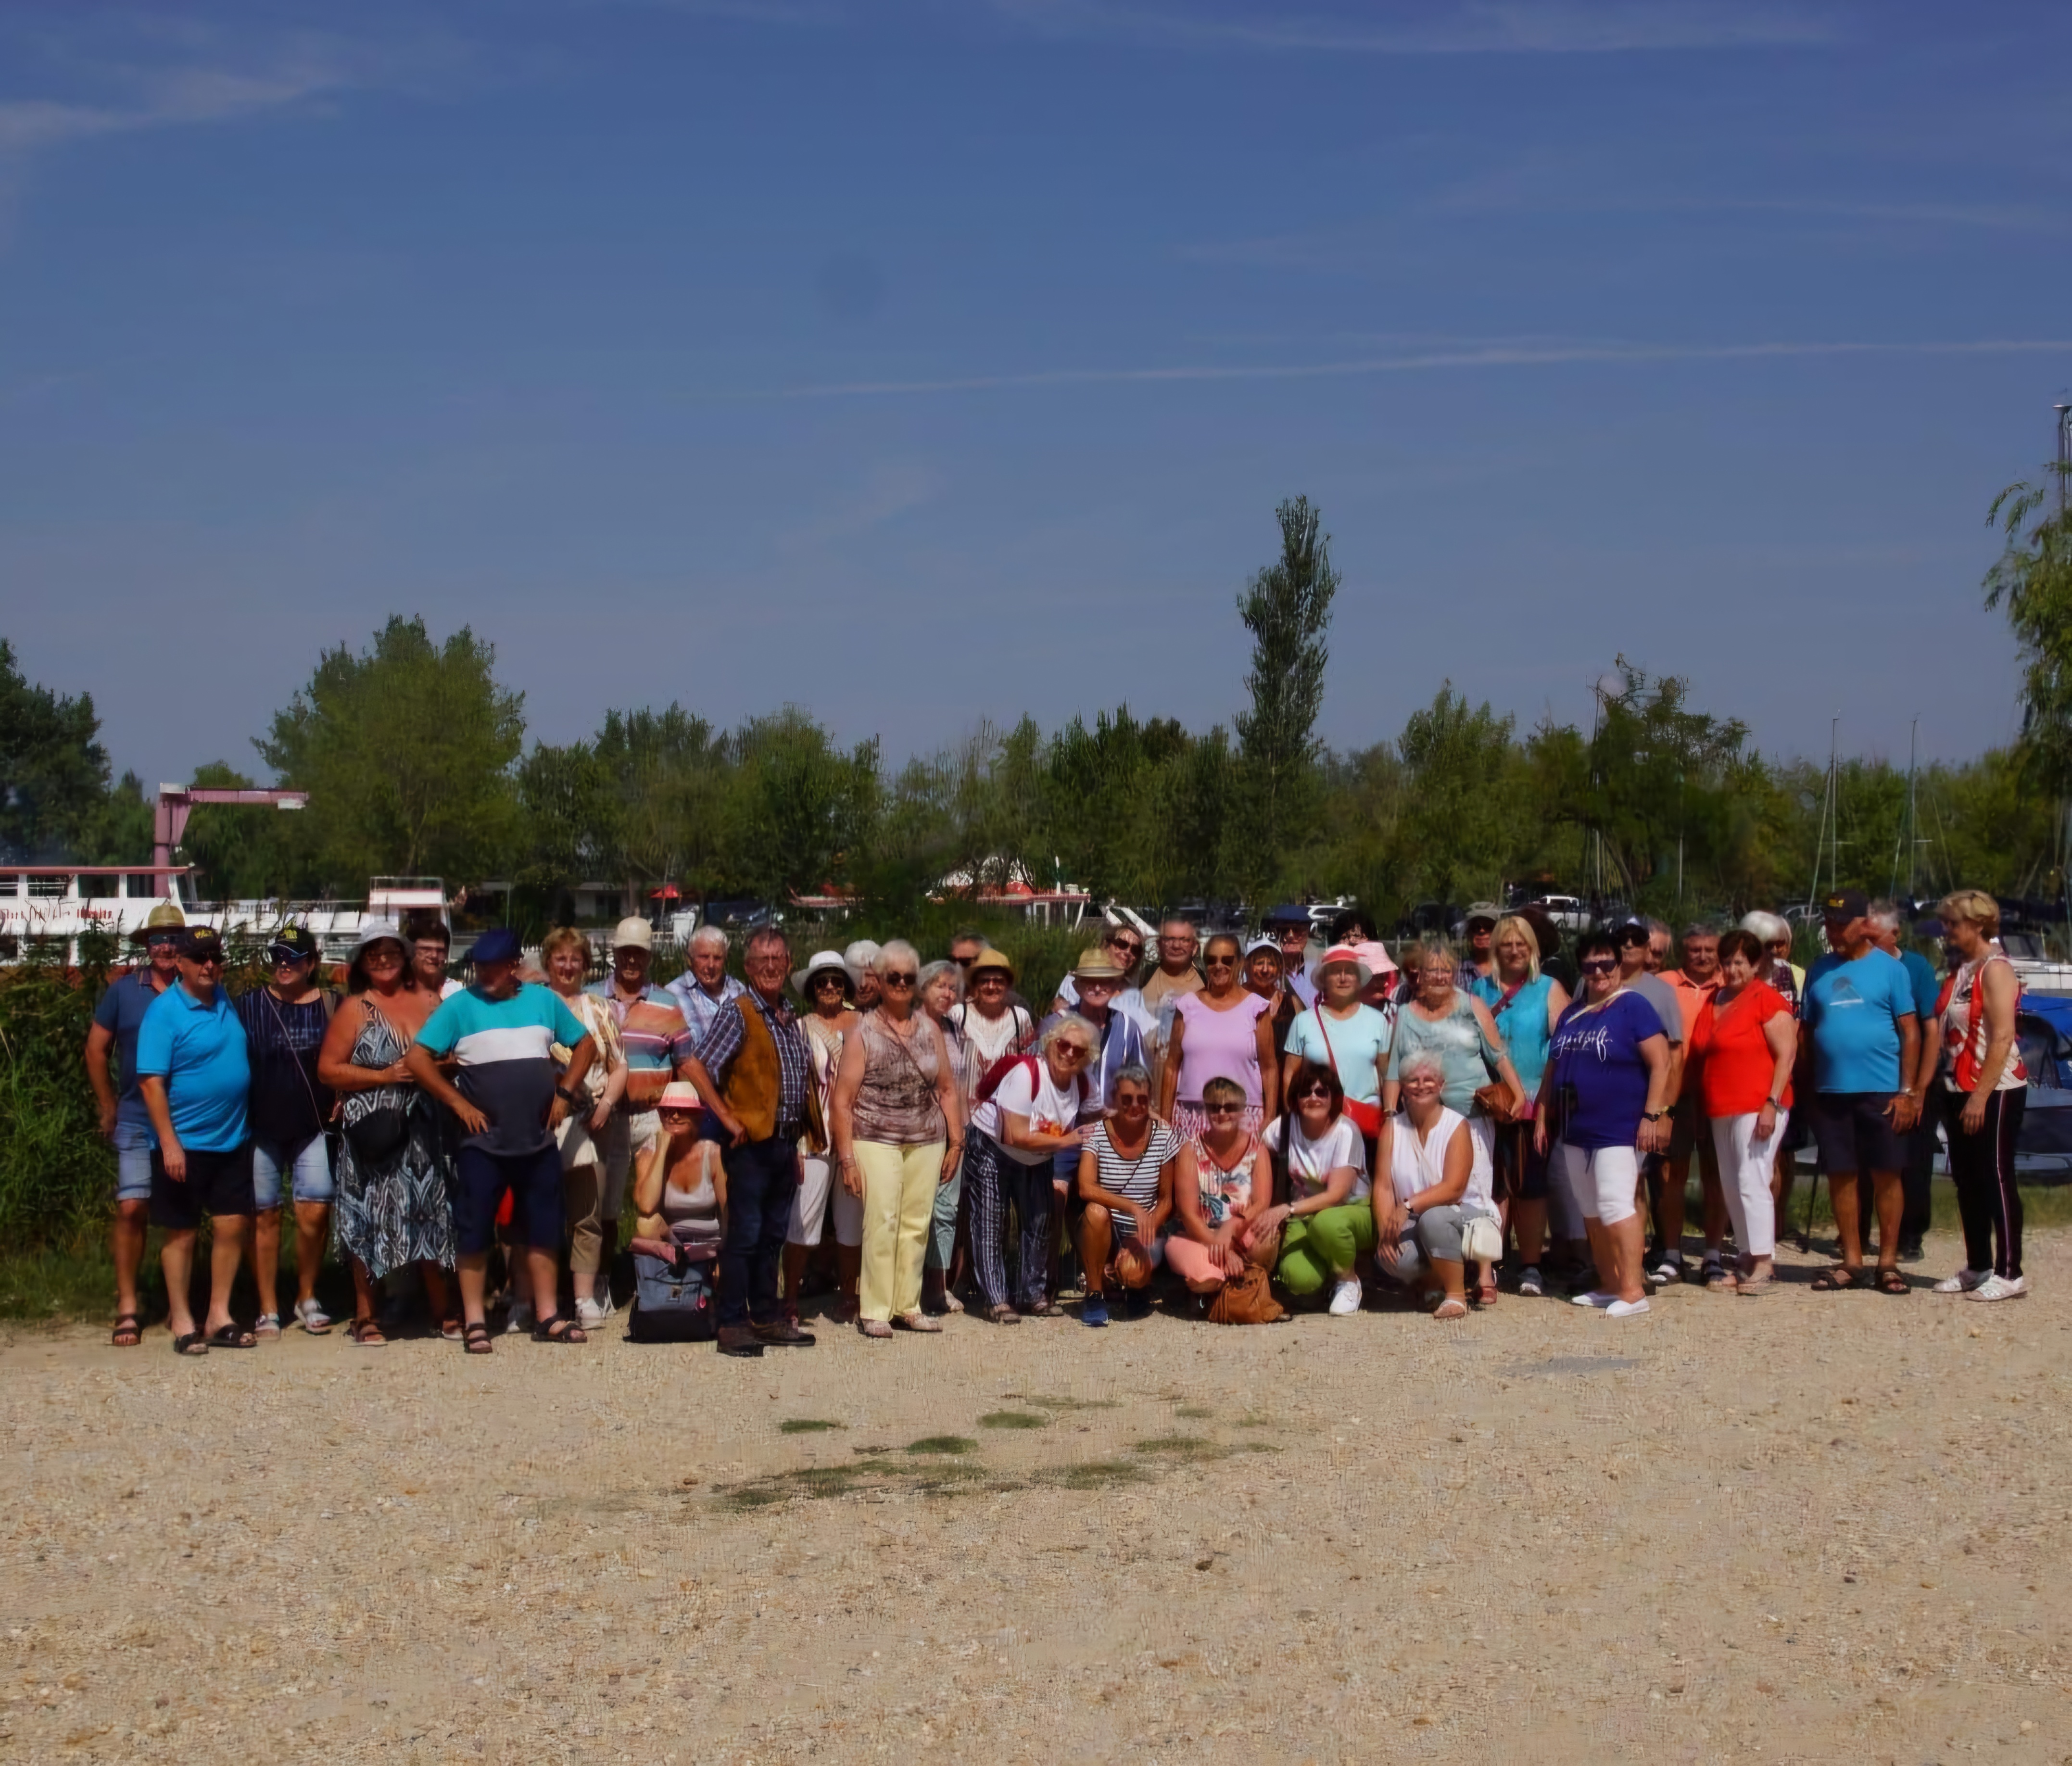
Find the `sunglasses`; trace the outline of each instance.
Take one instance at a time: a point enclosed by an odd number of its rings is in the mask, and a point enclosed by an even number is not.
[[[1083,1061],[1092,1058],[1092,1051],[1084,1045],[1075,1042],[1055,1045],[1059,1053],[1075,1060]]]
[[[845,985],[843,978],[830,972],[824,972],[813,979],[812,984],[815,991],[821,991],[830,988],[840,992]]]
[[[224,954],[220,951],[213,953],[194,953],[190,955],[188,959],[202,967],[220,966],[226,961]]]
[[[1235,1116],[1243,1115],[1245,1106],[1240,1103],[1222,1103],[1206,1105],[1204,1113],[1210,1117]]]
[[[1297,942],[1306,943],[1308,940],[1308,934],[1302,928],[1291,926],[1279,930],[1276,935],[1279,942],[1285,944]]]
[[[1205,959],[1205,967],[1210,968],[1228,967],[1235,966],[1238,959],[1235,956],[1220,955],[1213,955]]]
[[[884,974],[881,978],[882,984],[887,987],[910,988],[915,985],[919,979],[916,972],[894,972]]]
[[[1319,1086],[1304,1090],[1296,1094],[1296,1100],[1298,1103],[1315,1101],[1330,1102],[1331,1095],[1328,1089]]]
[[[1605,958],[1585,960],[1580,964],[1581,971],[1586,974],[1608,974],[1618,967],[1615,959]]]
[[[1133,957],[1141,955],[1145,947],[1141,941],[1135,940],[1111,939],[1108,947],[1117,952]]]
[[[276,968],[296,967],[311,959],[301,955],[286,952],[275,952],[271,955],[271,966]]]

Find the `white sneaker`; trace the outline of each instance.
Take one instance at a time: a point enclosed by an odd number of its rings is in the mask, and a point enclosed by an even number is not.
[[[1965,1297],[1972,1301],[1992,1302],[2024,1297],[2027,1292],[2025,1278],[2006,1279],[1995,1274],[1988,1275],[1969,1290]]]
[[[511,1305],[505,1329],[505,1334],[528,1334],[533,1325],[533,1309],[529,1303],[515,1302]]]
[[[1969,1293],[1988,1279],[1988,1273],[1963,1267],[1953,1275],[1934,1284],[1931,1292],[1940,1294]]]
[[[579,1296],[576,1302],[577,1319],[579,1325],[586,1331],[601,1327],[607,1314],[594,1299]]]
[[[1340,1280],[1337,1284],[1329,1306],[1330,1316],[1345,1316],[1357,1313],[1360,1309],[1363,1296],[1361,1284],[1356,1278],[1348,1277]]]
[[[1594,1290],[1571,1296],[1571,1304],[1579,1306],[1605,1310],[1618,1303],[1616,1294],[1604,1291]]]
[[[1624,1318],[1646,1313],[1651,1310],[1651,1301],[1645,1296],[1638,1300],[1630,1302],[1616,1299],[1605,1309],[1606,1317],[1612,1318]]]

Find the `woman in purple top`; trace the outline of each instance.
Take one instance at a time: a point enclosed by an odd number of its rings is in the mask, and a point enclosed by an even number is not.
[[[1668,1044],[1655,1009],[1642,996],[1620,985],[1618,943],[1609,932],[1594,932],[1584,938],[1578,953],[1584,993],[1565,1010],[1550,1041],[1534,1131],[1536,1149],[1544,1153],[1552,1135],[1560,1140],[1560,1168],[1577,1212],[1583,1217],[1597,1265],[1599,1286],[1576,1300],[1620,1318],[1649,1310],[1642,1269],[1643,1237],[1636,1200],[1640,1156],[1662,1149],[1667,1140]]]
[[[1244,1128],[1256,1132],[1277,1111],[1277,1074],[1274,1050],[1272,1004],[1242,984],[1240,942],[1234,934],[1217,934],[1209,938],[1204,951],[1205,985],[1197,992],[1178,996],[1160,1082],[1160,1115],[1174,1125],[1183,1140],[1197,1138],[1210,1127],[1202,1102],[1203,1085],[1218,1077],[1233,1079],[1245,1089]]]

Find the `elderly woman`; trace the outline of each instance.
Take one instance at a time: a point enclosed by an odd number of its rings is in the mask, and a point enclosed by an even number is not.
[[[961,1164],[937,1188],[923,1271],[923,1308],[931,1314],[960,1313],[965,1309],[954,1291],[963,1278],[964,1255],[958,1245],[958,1229],[964,1181]],[[964,972],[954,958],[935,959],[920,969],[919,993],[923,1007],[943,1036],[950,1055],[967,1123],[970,1119],[972,1094],[982,1074],[972,1071],[973,1046],[955,1022],[954,1013],[964,993]]]
[[[1259,1217],[1256,1237],[1280,1232],[1281,1245],[1275,1277],[1297,1296],[1315,1294],[1330,1284],[1330,1315],[1341,1317],[1359,1312],[1363,1291],[1355,1268],[1359,1256],[1373,1252],[1375,1226],[1363,1141],[1356,1125],[1344,1112],[1344,1092],[1336,1074],[1328,1068],[1311,1067],[1302,1072],[1289,1094],[1290,1111],[1268,1125],[1261,1138],[1272,1153],[1285,1157],[1289,1201],[1268,1208]]]
[[[1210,1296],[1242,1274],[1252,1255],[1260,1219],[1271,1206],[1272,1188],[1271,1154],[1258,1136],[1244,1126],[1244,1090],[1233,1080],[1216,1078],[1203,1086],[1203,1107],[1210,1127],[1181,1146],[1174,1163],[1173,1229],[1166,1241],[1166,1262],[1194,1294]]]
[[[1402,1108],[1387,1128],[1389,1185],[1375,1185],[1372,1193],[1378,1268],[1408,1288],[1421,1279],[1428,1269],[1442,1292],[1433,1316],[1448,1321],[1466,1316],[1463,1232],[1470,1220],[1496,1220],[1488,1165],[1463,1116],[1444,1105],[1445,1071],[1438,1056],[1428,1050],[1408,1058],[1399,1071]]]
[[[1278,1086],[1269,1004],[1241,984],[1241,943],[1235,934],[1220,933],[1211,936],[1203,949],[1204,984],[1197,991],[1174,996],[1174,1014],[1161,1075],[1161,1113],[1186,1140],[1203,1132],[1207,1123],[1202,1103],[1202,1086],[1212,1077],[1231,1077],[1245,1087],[1248,1110],[1245,1127],[1256,1130],[1276,1111]]]
[[[591,957],[589,939],[580,930],[564,926],[551,929],[541,943],[541,963],[549,987],[593,1038],[598,1053],[584,1079],[586,1108],[570,1111],[556,1129],[569,1246],[569,1262],[578,1321],[586,1330],[602,1325],[608,1308],[598,1298],[600,1284],[605,1287],[604,1302],[610,1302],[606,1266],[618,1249],[615,1217],[611,1244],[605,1243],[604,1136],[627,1085],[628,1071],[615,1016],[604,1000],[586,992]],[[565,1067],[571,1051],[557,1044],[553,1058]]]
[[[415,1264],[421,1272],[429,1304],[442,1321],[442,1335],[458,1341],[462,1326],[445,1279],[455,1265],[454,1173],[445,1149],[441,1114],[406,1068],[404,1058],[440,1000],[416,978],[400,929],[392,922],[374,921],[364,926],[348,964],[347,1000],[333,1016],[317,1059],[319,1081],[343,1099],[335,1214],[336,1240],[350,1260],[356,1293],[355,1315],[347,1334],[356,1345],[384,1345],[375,1285],[394,1269]]]
[[[2026,1074],[2016,1041],[2016,1016],[2021,988],[2010,962],[1996,945],[2000,911],[1992,895],[1967,889],[1946,897],[1937,909],[1957,962],[1939,996],[1950,1168],[1956,1189],[1966,1246],[1966,1266],[1934,1289],[1988,1303],[2021,1297],[2028,1292],[2022,1263],[2023,1211],[2013,1165],[2026,1099]]]
[[[800,1181],[793,1202],[781,1265],[781,1303],[786,1318],[796,1326],[808,1254],[820,1243],[832,1193],[840,1290],[835,1315],[840,1323],[855,1319],[862,1245],[863,1206],[858,1197],[834,1182],[835,1163],[831,1147],[816,1143],[809,1135],[800,1142]],[[858,1020],[852,1004],[854,984],[841,954],[830,950],[818,951],[792,979],[794,988],[811,1009],[800,1019],[811,1056],[823,1122],[832,1122],[832,1091],[845,1038]]]
[[[1739,926],[1758,939],[1765,955],[1758,968],[1756,978],[1763,980],[1795,1008],[1804,984],[1805,970],[1791,961],[1794,941],[1790,923],[1773,913],[1758,910],[1745,915]]]
[[[1710,1285],[1753,1296],[1766,1291],[1772,1279],[1775,1233],[1771,1185],[1773,1167],[1792,1104],[1790,1082],[1797,1046],[1796,1023],[1788,1003],[1760,975],[1767,955],[1755,934],[1737,926],[1719,939],[1720,983],[1700,1007],[1692,1029],[1689,1058],[1697,1067],[1700,1097],[1713,1136],[1720,1178],[1740,1255],[1737,1271]]]
[[[1564,1179],[1587,1230],[1598,1272],[1598,1286],[1573,1300],[1622,1318],[1648,1311],[1642,1229],[1636,1201],[1641,1156],[1666,1148],[1671,1067],[1668,1045],[1659,1015],[1643,996],[1621,984],[1619,943],[1609,930],[1585,934],[1577,951],[1584,993],[1564,1014],[1551,1041],[1534,1128],[1536,1149],[1544,1153],[1558,1135]]]
[[[1514,1119],[1527,1099],[1488,1006],[1460,986],[1461,960],[1443,938],[1425,939],[1410,961],[1416,992],[1399,1012],[1392,1045],[1389,1080],[1384,1089],[1384,1110],[1392,1114],[1399,1106],[1400,1062],[1415,1053],[1437,1054],[1446,1075],[1445,1105],[1465,1118],[1481,1148],[1481,1159],[1494,1167],[1496,1126]],[[1498,1292],[1495,1266],[1484,1265],[1478,1296],[1484,1304],[1494,1303]]]
[[[969,1198],[969,1238],[976,1275],[990,1322],[1017,1323],[1022,1316],[1059,1316],[1063,1312],[1046,1292],[1051,1242],[1052,1168],[1056,1155],[1084,1144],[1078,1123],[1092,1092],[1085,1074],[1097,1046],[1098,1033],[1085,1018],[1069,1012],[1048,1022],[1034,1053],[1021,1056],[1003,1072],[989,1071],[976,1091],[965,1168]],[[1021,1307],[1010,1304],[1004,1259],[1004,1237],[1010,1208],[1019,1222],[1017,1283]]]
[[[1141,1061],[1123,1068],[1114,1078],[1112,1113],[1089,1127],[1080,1152],[1074,1204],[1075,1234],[1087,1286],[1079,1317],[1083,1324],[1100,1328],[1109,1322],[1105,1290],[1111,1279],[1122,1290],[1122,1316],[1137,1320],[1149,1312],[1148,1287],[1165,1254],[1161,1233],[1173,1206],[1174,1166],[1181,1142],[1171,1127],[1150,1115],[1151,1078]]]
[[[943,1327],[921,1308],[923,1268],[938,1187],[957,1169],[965,1139],[957,1073],[944,1035],[919,1002],[920,958],[912,944],[895,938],[881,947],[873,962],[881,998],[845,1038],[832,1095],[832,1136],[841,1185],[864,1203],[858,1329],[866,1338],[889,1338],[894,1322],[912,1332],[939,1333]]]
[[[1360,1131],[1371,1167],[1382,1121],[1381,1099],[1392,1037],[1391,1025],[1384,1012],[1362,1002],[1361,996],[1373,978],[1369,965],[1350,947],[1333,947],[1320,959],[1314,975],[1319,994],[1315,1006],[1293,1021],[1289,1035],[1284,1075],[1286,1090],[1292,1095],[1302,1073],[1309,1067],[1327,1068],[1337,1074],[1344,1095],[1346,1111]]]
[[[1308,1002],[1297,993],[1287,972],[1281,946],[1272,935],[1262,934],[1245,946],[1242,979],[1247,990],[1267,1002],[1271,1022],[1276,1071],[1285,1071],[1289,1034],[1297,1018],[1308,1008]]]
[[[1494,1026],[1502,1038],[1526,1100],[1514,1120],[1494,1126],[1494,1147],[1500,1213],[1515,1238],[1522,1263],[1517,1292],[1533,1298],[1545,1292],[1540,1269],[1548,1219],[1548,1160],[1536,1147],[1532,1122],[1552,1034],[1571,1000],[1565,988],[1541,970],[1537,931],[1530,920],[1512,914],[1498,921],[1491,939],[1494,971],[1470,990],[1489,1008]]]

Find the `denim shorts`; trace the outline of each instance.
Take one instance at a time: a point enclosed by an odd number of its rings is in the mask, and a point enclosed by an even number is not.
[[[148,1201],[151,1191],[151,1140],[149,1130],[142,1126],[118,1121],[111,1140],[117,1162],[114,1197],[117,1201]]]
[[[325,1136],[319,1132],[300,1144],[273,1144],[255,1139],[252,1144],[255,1205],[260,1212],[278,1207],[283,1201],[283,1174],[290,1179],[294,1202],[330,1202],[334,1197],[335,1189]]]

